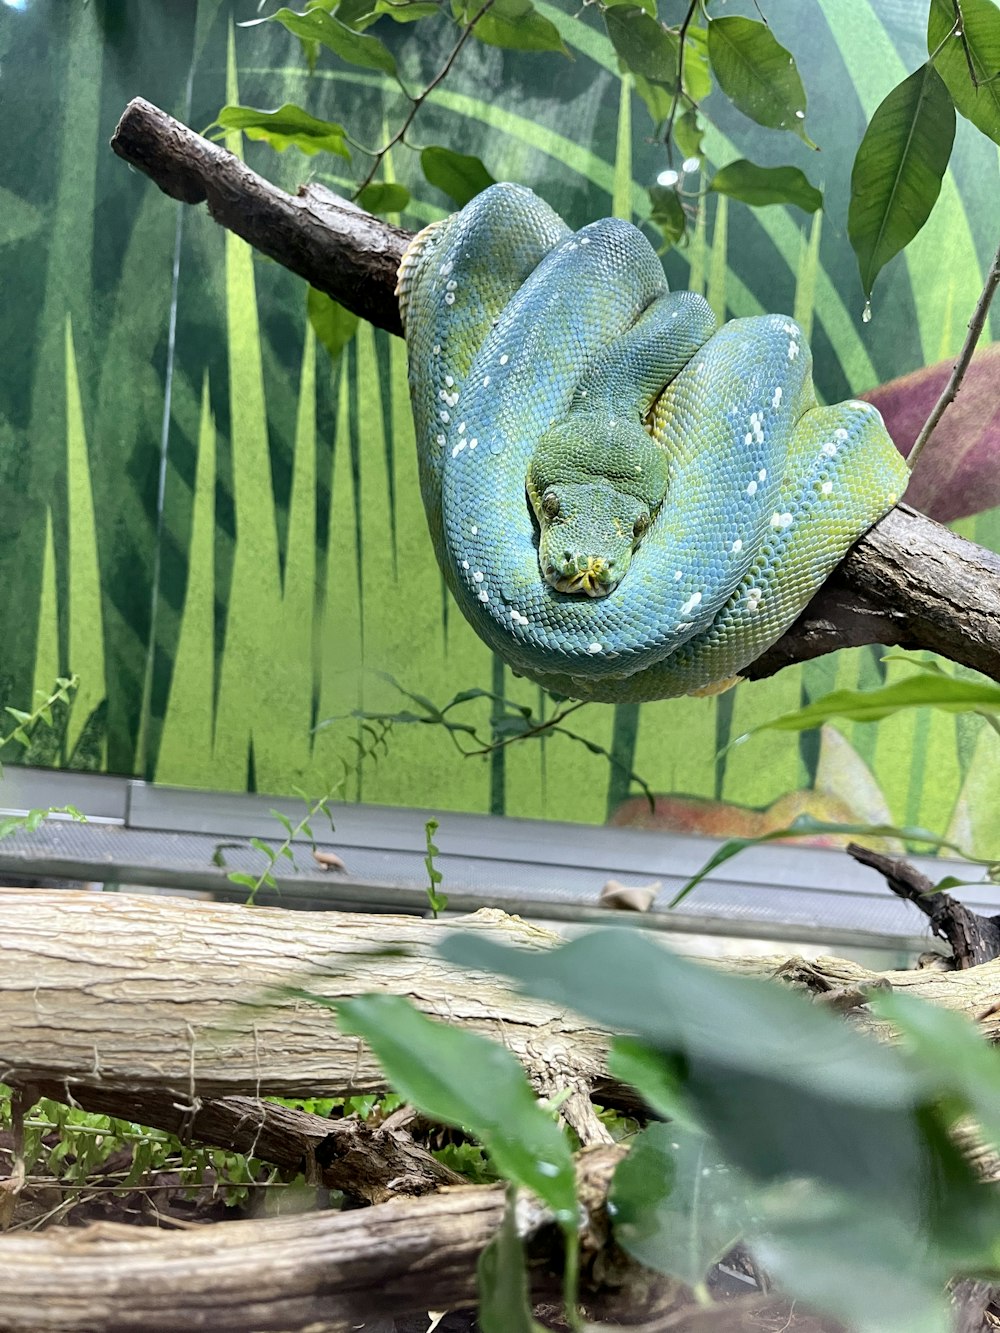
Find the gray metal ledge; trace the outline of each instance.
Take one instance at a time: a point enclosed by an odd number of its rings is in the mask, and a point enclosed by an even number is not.
[[[273,866],[279,889],[260,892],[258,900],[295,908],[426,913],[425,822],[437,817],[438,866],[451,911],[469,911],[486,905],[549,921],[630,923],[667,931],[888,950],[902,958],[927,946],[930,938],[921,913],[890,894],[879,877],[838,851],[772,844],[750,849],[718,869],[675,912],[619,913],[600,907],[599,893],[609,878],[631,885],[662,882],[657,902],[663,906],[720,845],[719,841],[656,832],[402,808],[342,804],[334,806],[335,832],[313,821],[320,849],[338,854],[346,869],[325,872],[313,859],[307,837],[296,840],[295,867],[283,857]],[[226,877],[231,870],[259,874],[266,860],[248,841],[255,836],[277,849],[285,833],[270,811],[280,809],[295,825],[304,814],[303,802],[249,795],[166,788],[109,776],[7,767],[0,783],[0,810],[6,813],[73,804],[88,817],[85,825],[54,816],[33,833],[20,831],[0,842],[0,876],[45,877],[203,892],[238,902],[247,892]],[[978,883],[962,893],[970,908],[988,914],[1000,912],[1000,887]],[[932,878],[975,871],[955,862],[914,858]]]

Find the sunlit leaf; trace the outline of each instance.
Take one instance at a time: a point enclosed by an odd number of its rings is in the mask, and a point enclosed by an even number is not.
[[[938,197],[951,152],[955,130],[955,111],[946,86],[931,64],[924,65],[891,91],[877,108],[861,142],[853,164],[847,233],[857,256],[864,294],[868,300],[878,273],[923,227]]]
[[[428,1019],[401,997],[378,993],[334,1004],[342,1031],[365,1038],[397,1092],[431,1118],[465,1129],[484,1144],[499,1171],[507,1178],[530,1189],[549,1204],[562,1224],[574,1223],[576,1205],[574,1167],[568,1143],[553,1118],[539,1104],[516,1057],[503,1046],[471,1032]]]
[[[334,361],[354,335],[358,327],[359,317],[346,309],[331,297],[310,286],[307,297],[307,311],[309,320],[318,339]]]
[[[397,22],[404,23],[410,22],[439,13],[441,7],[433,0],[377,0],[374,7],[376,15],[387,15]]]
[[[708,51],[712,69],[721,89],[738,109],[760,125],[793,131],[811,147],[816,147],[805,131],[806,96],[794,59],[789,51],[781,46],[764,23],[744,17],[729,16],[712,19],[708,26]]]
[[[712,89],[711,67],[708,52],[708,34],[706,28],[691,26],[687,30],[685,42],[683,84],[686,95],[696,102],[700,102],[709,96]]]
[[[675,244],[683,237],[686,227],[686,219],[679,195],[672,187],[654,186],[648,190],[651,206],[650,220],[661,230],[666,242],[671,245]]]
[[[605,12],[604,19],[610,39],[619,58],[629,71],[673,88],[676,84],[679,51],[677,37],[668,31],[659,21],[637,5],[623,5]]]
[[[951,0],[931,0],[928,22],[928,52],[933,53],[944,43],[934,60],[935,68],[944,81],[958,111],[995,142],[1000,144],[1000,9],[992,0],[959,0],[961,31],[948,36],[955,23],[955,8]]]
[[[218,116],[217,123],[221,128],[242,130],[250,139],[265,141],[278,151],[283,151],[291,145],[310,156],[324,150],[346,158],[350,157],[343,127],[337,123],[317,119],[296,105],[286,104],[273,111],[233,105],[223,107]]]
[[[397,213],[403,211],[410,203],[410,193],[406,187],[397,183],[373,182],[363,189],[357,199],[357,203],[369,212],[375,214]]]
[[[685,159],[701,157],[703,152],[704,127],[700,126],[697,113],[693,108],[690,108],[676,119],[673,128],[674,141],[679,151]]]
[[[283,8],[264,18],[249,21],[242,25],[247,27],[266,22],[276,22],[304,41],[318,43],[331,51],[347,63],[396,76],[395,58],[380,38],[355,30],[322,9],[313,9],[301,14],[289,8]]]
[[[790,166],[763,167],[744,159],[729,164],[714,174],[708,189],[739,200],[753,206],[762,206],[774,204],[793,204],[811,214],[823,206],[823,194],[811,185],[804,173],[798,168]]]
[[[427,181],[448,196],[458,207],[462,207],[478,194],[497,182],[478,157],[459,153],[441,146],[430,146],[423,149],[420,156],[422,170]]]
[[[653,1123],[631,1140],[629,1153],[616,1168],[608,1201],[616,1241],[641,1264],[696,1287],[703,1282],[712,1266],[736,1244],[746,1227],[745,1181],[732,1169],[706,1134],[674,1124]]]
[[[482,1333],[543,1333],[542,1327],[533,1320],[523,1245],[518,1234],[516,1219],[516,1192],[512,1189],[509,1193],[502,1226],[483,1251],[477,1265],[477,1283],[479,1299],[477,1326]]]
[[[873,722],[913,708],[930,707],[952,713],[981,711],[1000,712],[1000,685],[986,680],[979,681],[955,678],[935,671],[923,671],[871,690],[836,690],[799,709],[762,723],[745,734],[750,735],[769,730],[801,731],[813,728],[835,719],[857,722]]]

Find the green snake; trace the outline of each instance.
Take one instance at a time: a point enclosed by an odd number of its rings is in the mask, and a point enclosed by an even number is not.
[[[620,219],[601,219],[573,233],[545,202],[524,187],[499,183],[413,238],[400,265],[398,293],[406,340],[423,501],[438,562],[460,608],[481,638],[517,672],[570,697],[614,702],[641,701],[723,688],[785,631],[855,540],[891,508],[906,486],[907,469],[873,405],[858,401],[820,407],[814,393],[809,349],[795,320],[779,315],[731,320],[719,329],[707,303],[693,292],[669,292],[661,263],[641,231]]]

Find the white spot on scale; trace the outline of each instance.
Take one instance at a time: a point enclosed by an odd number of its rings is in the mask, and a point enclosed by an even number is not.
[[[603,644],[596,642],[592,642],[587,649],[588,654],[594,655],[603,652]]]
[[[451,455],[454,460],[466,446],[466,441],[461,441],[454,446],[451,452]]]
[[[440,446],[444,446],[446,442],[446,436],[443,434],[438,434],[436,437],[436,443]]]
[[[441,265],[439,269],[439,274],[442,276],[446,276],[452,272],[454,262],[449,260]]]
[[[791,340],[788,349],[788,360],[793,361],[797,357],[799,350],[798,344],[795,340]]]
[[[793,520],[793,515],[789,512],[782,513],[776,512],[772,514],[770,522],[771,526],[777,530],[784,530],[792,524]]]
[[[478,444],[478,439],[474,437],[469,440],[469,447],[471,451],[476,448]]]
[[[675,573],[674,577],[675,581],[679,581],[683,576],[682,570],[678,569]]]
[[[691,614],[694,609],[702,602],[702,592],[695,592],[681,608],[681,614],[686,616]]]
[[[449,305],[454,304],[455,300],[455,296],[453,292],[446,292],[444,298],[445,303]]]
[[[440,355],[441,351],[441,345],[436,343],[432,349],[432,355]]]
[[[479,531],[478,526],[474,525],[471,528],[471,535],[476,536]]]
[[[705,362],[701,360],[696,367],[696,371],[700,372],[705,369]]]
[[[845,428],[837,428],[834,433],[836,439],[842,441],[848,439],[849,433]]]
[[[444,379],[445,386],[449,389],[453,387],[455,382],[453,377],[447,374]]]
[[[831,493],[833,489],[833,484],[830,480],[823,482],[820,489],[823,494],[827,495]]]
[[[590,239],[586,237],[580,237],[580,245],[586,245],[590,244]]]
[[[774,391],[771,404],[772,408],[779,408],[783,392],[783,391],[781,386],[777,386]]]
[[[737,539],[732,542],[730,550],[734,553],[739,553],[743,547],[743,543],[741,539]]]
[[[482,384],[484,388],[489,386],[490,382],[490,376],[486,375],[483,379]]]
[[[450,421],[450,415],[448,411],[442,410],[439,414],[441,421],[446,424]]]
[[[457,287],[457,281],[453,279],[446,284],[446,290],[453,292]]]
[[[761,482],[765,481],[767,476],[767,471],[763,467],[758,473],[758,480]]]
[[[485,603],[489,603],[489,593],[485,590],[480,590],[478,595],[480,602]]]
[[[754,437],[753,433],[747,433],[744,438],[744,443],[748,446],[752,445],[754,441]]]
[[[752,496],[756,494],[758,483],[755,481],[751,481],[746,488],[746,495]]]
[[[828,457],[834,457],[838,451],[837,445],[832,442],[826,442],[822,447],[821,452]]]
[[[484,574],[480,571],[475,571],[473,574],[473,578],[476,583],[482,583],[484,580]]]
[[[509,359],[509,355],[505,353],[500,356],[499,360],[499,364],[504,365],[508,363]]]
[[[761,603],[763,594],[761,589],[754,587],[748,590],[747,599],[747,608],[748,612],[753,613],[757,612]]]
[[[466,429],[466,422],[459,423],[458,430],[459,434],[463,434]]]
[[[468,560],[464,560],[460,563],[462,568],[467,571],[470,566]]]

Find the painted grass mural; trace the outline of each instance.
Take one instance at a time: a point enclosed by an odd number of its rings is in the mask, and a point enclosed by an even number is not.
[[[343,798],[598,821],[635,792],[632,771],[657,792],[739,806],[926,825],[982,851],[1000,790],[1000,741],[974,719],[922,714],[799,737],[774,732],[725,750],[751,724],[839,686],[871,684],[904,670],[868,649],[840,654],[715,698],[580,709],[566,724],[572,731],[462,759],[443,727],[397,720],[381,746],[359,714],[420,713],[387,677],[440,708],[461,690],[482,692],[447,715],[484,735],[507,736],[496,694],[541,716],[554,705],[495,661],[444,598],[420,506],[402,343],[364,325],[333,364],[308,324],[303,285],[195,212],[174,204],[112,157],[105,144],[127,97],[141,92],[196,126],[208,125],[223,102],[272,106],[291,99],[329,116],[345,106],[376,143],[398,122],[399,98],[381,77],[322,61],[310,78],[288,33],[235,26],[257,16],[256,0],[178,0],[166,13],[35,0],[23,13],[0,8],[0,39],[10,130],[0,149],[0,277],[12,311],[0,336],[0,600],[6,628],[1,701],[22,707],[59,674],[78,673],[82,684],[57,746],[2,758],[101,768],[179,784],[321,793],[348,767]],[[706,158],[717,165],[748,153],[764,164],[793,157],[828,192],[825,216],[706,199],[688,247],[665,258],[670,283],[703,291],[720,318],[789,309],[812,336],[820,393],[829,400],[859,392],[956,352],[991,248],[997,152],[962,125],[942,196],[927,228],[880,280],[873,323],[861,324],[862,295],[845,233],[847,169],[869,112],[919,57],[919,31],[898,2],[772,0],[767,16],[802,68],[821,159],[729,113],[705,139]],[[531,56],[474,46],[421,111],[415,139],[478,154],[496,177],[532,184],[575,225],[609,211],[641,221],[661,162],[646,109],[630,90],[603,30],[569,23],[557,5],[537,4],[575,47],[540,95]],[[289,189],[310,174],[342,190],[354,181],[343,158],[281,155],[251,143],[250,163]],[[396,149],[384,166],[419,198],[400,221],[414,228],[445,212],[448,201],[422,182],[413,153]],[[440,55],[396,32],[399,62],[415,83]],[[1000,548],[1000,509],[960,521],[966,535]],[[661,819],[700,827],[689,804],[665,801]],[[735,827],[743,815],[715,805],[711,832]]]

